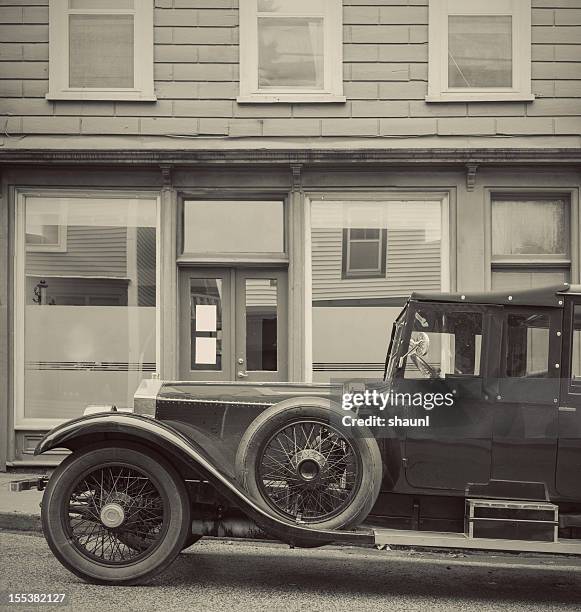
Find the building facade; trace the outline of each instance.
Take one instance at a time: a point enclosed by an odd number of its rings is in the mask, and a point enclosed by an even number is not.
[[[133,393],[144,376],[186,380],[323,381],[341,377],[381,377],[393,319],[411,291],[507,289],[580,281],[581,91],[581,0],[99,0],[0,0],[0,119],[2,123],[0,215],[0,468],[34,464],[33,449],[45,430],[99,402],[131,407]],[[58,462],[58,453],[42,461]]]

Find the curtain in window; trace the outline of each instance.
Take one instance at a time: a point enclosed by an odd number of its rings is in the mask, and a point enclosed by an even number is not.
[[[282,18],[260,17],[258,21],[258,43],[259,87],[303,87],[307,89],[324,89],[323,18]]]

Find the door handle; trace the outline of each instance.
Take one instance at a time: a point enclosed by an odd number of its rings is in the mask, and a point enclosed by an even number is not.
[[[578,408],[574,407],[564,406],[559,406],[558,410],[560,411],[558,412],[576,412]]]
[[[248,377],[248,374],[246,372],[242,371],[238,371],[238,377],[240,378],[244,378]]]

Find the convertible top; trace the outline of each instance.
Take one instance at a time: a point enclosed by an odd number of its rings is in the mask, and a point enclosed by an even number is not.
[[[564,301],[562,297],[564,293],[581,295],[581,285],[572,285],[566,283],[562,284],[525,290],[484,292],[474,293],[431,293],[415,292],[411,294],[410,299],[416,301],[485,304],[531,306],[541,306],[563,308]]]

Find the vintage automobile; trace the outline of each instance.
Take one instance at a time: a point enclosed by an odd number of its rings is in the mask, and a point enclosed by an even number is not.
[[[64,566],[85,580],[98,583],[131,584],[144,581],[168,567],[180,552],[204,536],[273,538],[297,547],[318,547],[329,543],[405,545],[581,554],[581,534],[581,286],[562,286],[521,291],[473,294],[412,294],[393,327],[382,381],[334,381],[330,384],[143,381],[135,395],[133,411],[125,412],[106,406],[89,408],[86,415],[56,427],[37,445],[36,454],[63,447],[72,451],[49,478],[15,482],[13,489],[45,488],[42,506],[42,529],[53,552]]]

